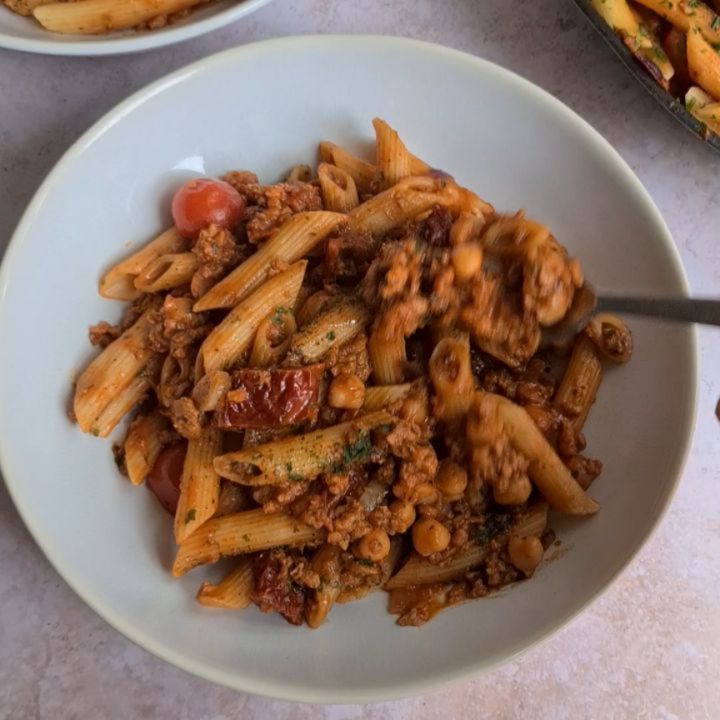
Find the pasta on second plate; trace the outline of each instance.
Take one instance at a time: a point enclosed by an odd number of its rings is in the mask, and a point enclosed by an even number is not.
[[[607,365],[628,361],[632,347],[630,331],[614,316],[598,315],[572,339],[559,344],[549,331],[566,317],[584,284],[582,271],[546,227],[518,213],[506,215],[410,153],[390,125],[375,119],[377,158],[371,163],[330,142],[321,142],[316,175],[306,166],[296,166],[283,183],[265,186],[249,171],[231,171],[220,180],[200,179],[188,182],[173,199],[174,226],[109,270],[99,282],[101,296],[131,302],[118,326],[103,322],[89,329],[92,343],[104,348],[77,379],[73,410],[80,429],[105,438],[128,413],[134,413],[116,458],[133,484],[146,483],[173,517],[177,552],[171,573],[178,577],[202,565],[221,562],[227,574],[216,583],[202,582],[197,601],[206,606],[241,609],[253,603],[263,611],[277,611],[291,623],[319,627],[333,607],[384,587],[400,625],[420,625],[444,608],[533,575],[555,535],[548,526],[548,509],[579,516],[595,514],[599,505],[585,492],[601,470],[600,462],[585,456],[582,430]]]
[[[25,16],[32,16],[45,30],[63,34],[102,34],[129,29],[158,29],[179,18],[201,4],[212,2],[212,0],[3,0],[4,5],[17,14]]]

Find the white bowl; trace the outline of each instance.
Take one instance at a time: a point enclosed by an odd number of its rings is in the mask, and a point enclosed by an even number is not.
[[[161,47],[190,39],[215,30],[257,10],[272,0],[220,0],[192,12],[186,17],[163,28],[150,31],[137,31],[131,30],[100,35],[68,35],[50,32],[44,29],[31,17],[25,17],[15,14],[0,3],[0,47],[42,54],[78,56],[109,55],[137,52]]]
[[[65,155],[37,193],[15,235],[0,274],[0,456],[10,492],[29,529],[60,574],[90,606],[125,635],[162,658],[200,676],[244,691],[306,701],[357,702],[408,695],[493,667],[555,631],[601,593],[641,547],[666,508],[682,468],[694,415],[696,353],[694,331],[685,327],[633,320],[636,350],[630,365],[608,372],[587,428],[589,453],[604,460],[606,469],[591,491],[603,506],[596,518],[580,521],[556,520],[555,526],[568,553],[543,567],[532,580],[493,597],[446,611],[421,629],[399,628],[385,610],[385,594],[337,607],[320,630],[298,629],[252,608],[241,613],[208,611],[193,600],[203,571],[173,581],[168,571],[174,548],[169,520],[144,488],[134,488],[115,471],[108,442],[81,434],[64,415],[73,374],[90,356],[86,327],[101,318],[117,318],[120,307],[96,296],[97,278],[112,260],[128,252],[128,241],[143,242],[168,222],[168,197],[181,181],[196,173],[218,174],[233,168],[250,168],[269,182],[294,163],[314,161],[318,140],[330,139],[358,150],[370,139],[370,119],[379,114],[399,130],[411,149],[504,209],[522,208],[547,224],[581,261],[593,283],[605,290],[684,294],[687,286],[671,237],[647,193],[620,157],[592,128],[551,96],[503,69],[459,52],[405,39],[327,36],[283,39],[238,48],[204,60],[171,75],[130,98],[95,125]],[[242,81],[242,95],[227,91]]]

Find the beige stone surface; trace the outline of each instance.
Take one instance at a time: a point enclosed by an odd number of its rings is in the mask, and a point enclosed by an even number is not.
[[[30,539],[0,483],[0,716],[3,720],[121,718],[293,720],[501,719],[574,720],[587,719],[720,719],[720,428],[714,414],[719,388],[720,338],[717,331],[701,331],[701,387],[696,436],[679,490],[664,523],[621,579],[585,613],[549,641],[493,673],[416,699],[365,706],[302,706],[251,697],[194,678],[135,647],[97,617],[64,584]],[[272,36],[317,32],[365,32],[414,36],[462,49],[504,65],[549,90],[593,124],[620,151],[650,191],[673,232],[695,294],[710,294],[720,289],[720,155],[712,154],[671,119],[628,76],[568,0],[278,0],[248,19],[180,46],[129,57],[61,59],[0,51],[0,252],[34,190],[63,151],[96,119],[131,92],[190,61],[234,45]]]

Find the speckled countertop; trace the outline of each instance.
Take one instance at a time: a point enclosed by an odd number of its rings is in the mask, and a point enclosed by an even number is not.
[[[720,719],[720,429],[713,413],[720,388],[720,332],[702,331],[698,423],[690,458],[670,512],[655,536],[620,580],[584,614],[547,643],[491,674],[418,699],[364,706],[302,706],[250,697],[194,678],[150,656],[105,624],[68,589],[31,540],[0,483],[0,716],[1,720],[135,718],[282,720],[311,718],[384,720],[445,718],[529,719]],[[664,113],[624,71],[569,0],[277,0],[253,16],[210,35],[160,51],[116,58],[61,59],[0,51],[0,251],[4,247],[22,211],[42,179],[71,142],[113,105],[150,81],[199,58],[231,46],[273,36],[317,32],[364,32],[416,36],[477,54],[520,73],[558,97],[594,125],[623,155],[652,194],[674,235],[695,294],[710,294],[720,289],[720,161]]]

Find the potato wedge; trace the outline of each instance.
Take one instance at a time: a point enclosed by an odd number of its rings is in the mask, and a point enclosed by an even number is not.
[[[670,79],[674,76],[674,69],[659,41],[641,21],[636,12],[628,5],[627,0],[593,0],[593,6],[605,21],[622,39],[627,48],[661,86],[668,91]]]
[[[716,101],[720,101],[720,56],[698,29],[693,27],[687,32],[687,53],[689,74],[693,81],[713,97]]]
[[[715,133],[720,134],[720,102],[716,102],[712,97],[699,87],[691,87],[687,92],[685,96],[685,104],[686,110]]]
[[[711,42],[720,44],[720,17],[701,0],[635,0],[640,4],[652,10],[681,30],[686,33],[693,26],[700,28],[703,35]]]

